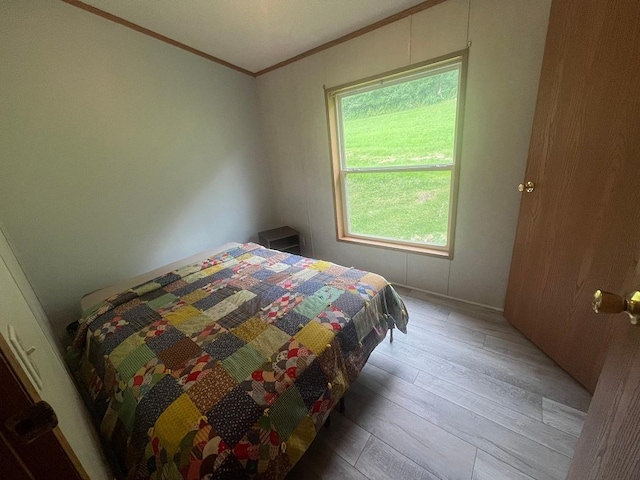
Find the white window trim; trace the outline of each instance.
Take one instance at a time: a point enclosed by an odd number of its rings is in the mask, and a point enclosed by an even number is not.
[[[330,88],[325,90],[332,163],[335,220],[337,240],[415,253],[419,253],[452,259],[454,246],[462,136],[468,57],[467,49],[404,68],[359,81]],[[346,168],[342,124],[341,104],[338,100],[345,93],[351,94],[364,92],[378,88],[382,85],[386,86],[407,81],[412,77],[419,78],[442,73],[448,70],[457,69],[459,65],[460,73],[457,102],[457,111],[454,140],[452,163],[428,165],[384,167]],[[443,246],[416,243],[393,239],[352,233],[348,231],[349,222],[346,189],[346,178],[349,173],[408,172],[413,171],[452,171],[449,205],[449,218],[447,236],[447,245]]]

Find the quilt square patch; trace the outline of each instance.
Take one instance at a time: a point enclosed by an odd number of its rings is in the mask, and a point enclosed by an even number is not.
[[[127,320],[121,317],[117,316],[110,320],[105,322],[101,327],[97,328],[93,331],[93,337],[102,343],[107,335],[114,333],[121,328],[128,324]]]
[[[181,299],[184,303],[188,305],[192,305],[197,302],[207,297],[208,293],[202,289],[198,289],[182,297]]]
[[[309,410],[313,405],[323,394],[328,387],[329,382],[321,368],[319,362],[313,362],[301,375],[296,382],[296,385],[304,402]]]
[[[204,348],[226,333],[228,333],[226,329],[217,323],[211,322],[208,316],[209,322],[202,329],[191,334],[189,336],[194,342],[202,348]],[[194,318],[183,324],[179,327],[184,327],[184,325],[191,321],[196,321],[202,317],[194,317]],[[203,317],[201,321],[205,321]]]
[[[138,405],[139,411],[144,412],[144,415],[137,415],[133,431],[132,440],[137,447],[142,449],[148,438],[148,431],[155,423],[160,416],[183,392],[182,386],[170,375],[166,375],[141,399]]]
[[[291,339],[289,343],[281,347],[279,351],[271,356],[272,369],[276,374],[285,373],[288,381],[293,382],[297,379],[316,358],[316,355],[306,346],[302,344],[296,339]]]
[[[294,336],[298,341],[307,347],[316,354],[319,354],[324,351],[333,339],[335,334],[330,330],[323,327],[317,322],[310,322],[299,332]]]
[[[180,279],[180,277],[176,274],[172,272],[155,279],[155,282],[164,287],[175,282],[176,281]]]
[[[135,307],[144,303],[141,298],[134,298],[128,302],[120,305],[114,308],[111,312],[116,315],[120,316],[125,312]]]
[[[274,326],[280,329],[289,335],[292,336],[296,334],[306,325],[310,322],[310,318],[298,313],[293,310],[286,314],[281,318],[276,319]]]
[[[235,446],[242,438],[247,430],[262,416],[263,410],[260,406],[239,387],[235,387],[216,405],[206,414],[209,422],[228,445]]]
[[[243,275],[236,278],[231,278],[229,285],[236,287],[241,289],[250,290],[261,282],[250,275]]]
[[[153,386],[157,383],[166,375],[170,373],[170,372],[164,364],[160,362],[158,358],[155,357],[151,359],[135,373],[128,383],[128,387],[132,392],[137,401],[138,401],[150,391]]]
[[[315,426],[316,430],[320,430],[323,425],[333,406],[335,402],[330,390],[325,390],[323,396],[316,401],[313,405],[310,411],[310,416]]]
[[[308,410],[296,386],[295,385],[283,392],[269,409],[268,414],[280,437],[284,441],[288,440],[292,433],[303,418],[307,416]]]
[[[279,286],[287,290],[292,291],[297,291],[297,287],[302,283],[299,279],[292,278],[288,274],[287,277],[277,284]]]
[[[264,474],[270,466],[271,462],[277,458],[280,453],[281,447],[280,437],[275,429],[272,427],[270,418],[264,414],[258,421],[247,433],[233,449],[233,453],[243,466],[246,473],[250,475]],[[263,478],[274,478],[276,477],[265,477]]]
[[[231,330],[233,334],[240,338],[246,342],[250,342],[268,328],[268,326],[265,322],[260,319],[256,317],[251,317],[246,321],[239,326]]]
[[[165,291],[173,293],[177,295],[176,290],[179,290],[187,286],[188,284],[187,282],[181,279],[179,279],[167,285],[164,288]]]
[[[289,342],[290,336],[286,334],[276,327],[269,325],[263,332],[251,341],[248,345],[252,346],[257,351],[267,358],[275,351],[279,351],[281,347]]]
[[[206,310],[214,306],[223,301],[225,297],[216,291],[208,292],[207,295],[201,299],[193,303],[193,307],[202,311]]]
[[[265,362],[266,358],[249,344],[247,344],[223,360],[222,361],[222,365],[233,378],[237,381],[241,381],[249,375],[257,368]]]
[[[296,292],[302,294],[309,296],[313,295],[315,293],[323,287],[325,287],[323,283],[317,281],[314,277],[314,279],[303,282],[300,286],[296,288]]]
[[[231,312],[237,309],[237,306],[230,302],[224,300],[203,312],[204,313],[215,321],[220,319]]]
[[[326,261],[318,260],[311,264],[310,266],[308,267],[319,271],[323,271],[325,270],[332,266],[332,264],[331,263]]]
[[[279,273],[290,268],[290,265],[284,263],[278,262],[279,263],[274,263],[266,267],[266,269],[272,272]]]
[[[252,300],[256,297],[256,294],[248,290],[239,290],[230,295],[226,297],[226,301],[227,301],[239,307]]]
[[[138,336],[146,340],[162,334],[168,327],[169,329],[169,324],[167,320],[161,319],[151,324],[138,332]]]
[[[260,318],[269,323],[274,323],[277,319],[282,317],[302,302],[306,298],[299,293],[292,293],[288,292],[274,301],[272,303],[261,309]]]
[[[314,320],[318,322],[323,326],[335,332],[340,331],[345,324],[346,326],[348,319],[342,311],[338,308],[332,305],[320,313]]]
[[[201,312],[197,309],[190,305],[185,305],[171,312],[164,313],[163,316],[171,325],[177,326],[190,319],[197,316],[201,315]]]
[[[359,280],[363,283],[372,286],[375,290],[380,290],[386,287],[388,283],[382,276],[372,273],[368,273]]]
[[[287,293],[286,290],[276,285],[273,285],[267,290],[260,294],[260,308],[263,308],[267,306],[277,299],[281,297]]]
[[[350,268],[338,265],[334,264],[328,268],[324,271],[324,273],[331,276],[331,277],[335,277],[339,276]]]
[[[312,419],[308,416],[304,417],[286,442],[286,456],[288,457],[291,464],[295,464],[302,456],[313,440],[316,434],[316,429]]]
[[[341,349],[345,355],[357,348],[359,343],[358,336],[354,323],[350,322],[344,326],[341,331],[337,333],[336,338],[340,345]]]
[[[169,347],[176,342],[185,337],[184,334],[174,327],[170,327],[165,330],[162,334],[146,339],[146,343],[149,348],[158,354]]]
[[[133,376],[139,370],[149,361],[155,357],[155,353],[144,344],[141,344],[134,350],[127,355],[116,367],[122,379],[127,383]]]
[[[352,278],[357,280],[362,278],[367,272],[354,268],[350,268],[342,274],[343,277],[347,277]]]
[[[269,277],[275,273],[275,272],[272,271],[265,268],[258,271],[252,274],[253,277],[261,281],[266,281]]]
[[[294,254],[287,256],[287,258],[280,260],[283,263],[285,263],[289,265],[295,265],[299,263],[300,261],[304,259],[305,258]]]
[[[207,316],[203,314],[199,314],[189,318],[175,327],[187,336],[190,336],[202,332],[206,327],[214,322]]]
[[[333,305],[343,311],[347,316],[351,318],[363,308],[364,304],[364,300],[359,295],[355,295],[348,292],[344,292],[338,299],[333,302]]]
[[[151,300],[147,300],[147,304],[151,309],[156,310],[163,307],[168,304],[172,303],[178,300],[178,297],[177,297],[171,293],[167,293],[161,289],[153,293],[159,292],[163,293],[163,295],[157,297]]]
[[[136,330],[163,318],[158,313],[146,304],[141,304],[129,310],[128,310],[122,314],[123,316]]]
[[[123,360],[132,352],[145,342],[143,339],[136,335],[131,335],[124,340],[109,354],[109,358],[112,364],[117,368]],[[124,331],[126,327],[125,327],[118,332]],[[118,333],[117,332],[110,337],[112,337]]]
[[[184,436],[189,432],[198,429],[201,413],[192,402],[188,395],[182,394],[163,412],[155,422],[154,433],[160,440],[171,459]]]
[[[244,324],[252,315],[242,309],[235,309],[224,316],[216,322],[227,329],[234,329]]]
[[[209,410],[234,388],[237,386],[237,382],[226,371],[220,363],[215,363],[211,368],[209,373],[200,376],[198,380],[188,389],[187,393],[199,410],[204,413]]]
[[[356,295],[360,295],[365,301],[365,302],[369,301],[377,294],[377,290],[376,290],[370,285],[365,284],[361,282],[356,283],[356,284],[349,287],[349,292]]]
[[[200,356],[202,353],[202,349],[189,338],[181,338],[169,347],[157,354],[160,360],[171,369],[177,368],[185,363],[190,359]]]
[[[223,360],[230,356],[237,350],[243,347],[246,344],[241,339],[232,334],[227,332],[222,335],[211,343],[203,347],[215,360]]]

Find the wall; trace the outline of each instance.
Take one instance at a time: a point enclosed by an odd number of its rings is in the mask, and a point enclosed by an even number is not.
[[[95,480],[111,478],[95,432],[92,427],[82,401],[55,345],[55,340],[45,315],[37,301],[1,230],[0,231],[0,291],[2,295],[0,303],[0,332],[9,343],[7,332],[9,325],[13,325],[22,344],[27,349],[33,346],[35,350],[29,357],[39,371],[42,382],[42,388],[38,389],[35,382],[32,382],[40,397],[53,407],[57,415],[60,429],[91,479]],[[15,358],[20,357],[14,352]]]
[[[300,229],[307,241],[307,253],[322,258],[379,272],[394,282],[498,308],[503,307],[517,220],[520,197],[516,187],[523,179],[551,0],[464,0],[449,0],[443,3],[258,78],[258,88],[268,154],[271,163],[279,222]],[[328,137],[323,86],[331,87],[420,62],[466,48],[467,28],[471,42],[463,138],[457,225],[453,260],[336,242]]]
[[[82,294],[229,241],[245,241],[262,228],[273,226],[269,172],[262,145],[255,79],[178,49],[61,2],[6,0],[0,2],[0,146],[0,220],[27,276],[57,332],[79,316],[78,302]]]

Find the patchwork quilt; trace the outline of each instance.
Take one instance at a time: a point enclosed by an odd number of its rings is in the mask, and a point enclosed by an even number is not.
[[[85,314],[67,356],[103,439],[103,443],[119,477],[135,479],[282,479],[305,451],[330,412],[359,373],[374,347],[395,327],[406,333],[407,313],[401,299],[383,277],[352,268],[266,249],[250,242],[225,251],[194,265],[186,266],[109,299]]]

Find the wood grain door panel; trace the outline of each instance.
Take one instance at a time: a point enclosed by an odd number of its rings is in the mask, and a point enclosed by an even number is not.
[[[552,6],[525,179],[536,182],[535,192],[523,195],[505,308],[505,317],[588,389],[594,391],[613,331],[611,317],[594,315],[590,308],[592,293],[599,288],[621,293],[625,288],[625,281],[636,271],[640,243],[640,102],[640,1],[555,0]]]

